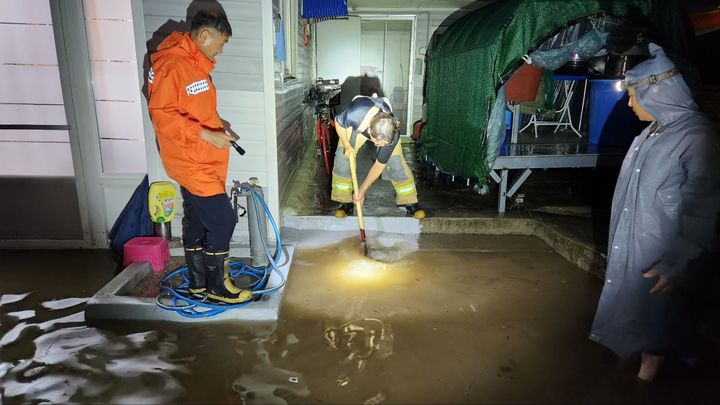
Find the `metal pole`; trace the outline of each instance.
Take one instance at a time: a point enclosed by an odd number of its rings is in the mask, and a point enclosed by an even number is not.
[[[508,169],[504,168],[500,170],[501,174],[501,179],[499,192],[498,211],[499,215],[504,215],[506,210],[507,187],[508,179]]]
[[[584,81],[582,100],[581,105],[581,109],[580,113],[578,126],[577,130],[582,132],[582,126],[583,116],[586,98],[586,94],[588,78],[585,78]],[[589,137],[589,132],[588,135]]]

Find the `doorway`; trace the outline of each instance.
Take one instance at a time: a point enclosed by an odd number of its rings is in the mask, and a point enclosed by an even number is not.
[[[394,114],[400,122],[400,131],[402,135],[407,134],[409,81],[409,71],[412,31],[412,20],[395,20],[368,18],[362,18],[361,25],[360,72],[363,77],[377,78],[380,88],[368,88],[369,91],[388,98],[391,102]]]
[[[412,121],[412,114],[408,107],[412,98],[412,77],[409,73],[413,70],[411,55],[414,39],[414,16],[365,15],[358,17],[317,22],[317,68],[316,77],[327,79],[338,79],[342,85],[341,99],[337,109],[341,111],[347,107],[356,95],[370,95],[376,93],[389,99],[395,115],[400,122],[400,134],[407,134],[409,125]]]

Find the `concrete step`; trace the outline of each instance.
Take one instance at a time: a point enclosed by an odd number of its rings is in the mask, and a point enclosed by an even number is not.
[[[540,238],[565,259],[582,269],[600,278],[604,277],[606,262],[604,253],[600,247],[582,240],[562,227],[554,224],[550,221],[529,217],[474,217],[470,218],[432,217],[419,220],[407,217],[364,217],[365,226],[367,233],[376,237],[378,233],[389,233],[391,241],[403,239],[403,235],[416,235],[421,233],[436,234],[520,235],[531,235]],[[283,238],[299,247],[304,244],[315,246],[333,239],[340,240],[358,233],[358,225],[356,217],[337,218],[333,216],[303,216],[285,215],[283,219]],[[303,241],[303,230],[324,230],[328,232],[328,238],[321,241]]]
[[[148,321],[191,322],[226,321],[252,321],[271,322],[277,320],[285,288],[263,296],[260,300],[252,302],[241,308],[230,310],[211,318],[188,318],[171,311],[158,307],[154,297],[145,297],[133,295],[137,285],[150,278],[154,279],[163,278],[152,272],[150,264],[146,262],[137,262],[129,265],[88,301],[85,311],[86,320],[91,323],[114,320],[143,320]],[[294,246],[285,245],[283,249],[283,254],[277,268],[282,276],[275,271],[271,273],[268,284],[268,288],[279,285],[283,278],[287,281],[294,253]],[[167,268],[165,272],[170,273],[174,268]]]

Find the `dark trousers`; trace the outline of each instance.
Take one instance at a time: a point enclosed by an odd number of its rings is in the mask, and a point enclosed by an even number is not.
[[[181,186],[181,192],[183,199],[184,216],[183,221],[183,240],[185,247],[197,247],[202,246],[207,252],[221,252],[228,251],[231,238],[237,221],[237,217],[233,209],[229,198],[225,193],[207,197],[196,196]]]

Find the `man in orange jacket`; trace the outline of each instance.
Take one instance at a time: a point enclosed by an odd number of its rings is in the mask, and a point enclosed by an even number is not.
[[[160,155],[167,174],[181,185],[184,212],[183,240],[189,273],[189,291],[194,294],[206,292],[209,298],[228,303],[244,302],[247,295],[235,286],[229,276],[229,244],[237,219],[226,192],[225,186],[229,159],[229,147],[233,137],[227,134],[216,110],[216,91],[210,76],[217,55],[221,53],[232,33],[228,19],[222,11],[201,10],[193,17],[190,33],[174,32],[160,44],[151,58],[152,66],[148,75],[149,110],[159,146]]]

